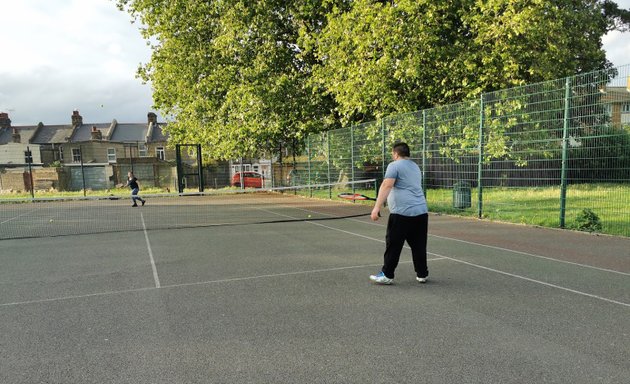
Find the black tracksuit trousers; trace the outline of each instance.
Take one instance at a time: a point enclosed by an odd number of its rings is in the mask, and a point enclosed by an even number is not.
[[[427,254],[428,214],[424,214],[412,217],[395,214],[390,214],[388,221],[386,235],[386,247],[384,255],[384,264],[382,270],[386,277],[393,279],[395,270],[398,265],[402,249],[406,240],[411,249],[414,267],[417,277],[428,277]]]

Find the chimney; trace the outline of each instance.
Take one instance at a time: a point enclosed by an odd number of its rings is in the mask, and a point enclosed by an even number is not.
[[[149,112],[147,116],[148,118],[148,123],[149,125],[152,124],[150,123],[157,124],[157,115],[155,113],[151,112]]]
[[[79,113],[79,111],[78,110],[74,110],[71,117],[73,126],[78,126],[83,124],[82,117]]]
[[[92,126],[91,133],[91,139],[94,140],[102,140],[102,132],[99,130],[98,130],[96,126]]]
[[[9,128],[11,125],[11,121],[9,118],[9,117],[8,113],[2,112],[0,114],[0,129],[5,128]]]
[[[15,143],[20,143],[21,141],[21,137],[17,129],[15,128],[13,128],[12,136],[14,144]]]

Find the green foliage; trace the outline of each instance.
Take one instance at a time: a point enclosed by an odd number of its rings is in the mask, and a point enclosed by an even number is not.
[[[139,77],[153,86],[155,107],[173,121],[166,127],[173,143],[201,143],[212,157],[225,159],[276,152],[281,147],[303,148],[306,135],[374,119],[395,113],[404,113],[478,97],[481,93],[528,83],[542,81],[610,66],[601,47],[601,38],[608,30],[628,28],[630,17],[608,0],[571,0],[520,2],[505,0],[405,0],[387,1],[365,0],[244,0],[224,1],[177,0],[113,0],[143,24],[143,33],[153,50],[151,60],[139,68]],[[492,123],[498,130],[488,137],[492,149],[486,156],[495,157],[515,153],[505,133],[523,123],[507,117]],[[454,123],[462,136],[444,144],[445,151],[474,151],[477,126],[468,117]],[[392,138],[406,138],[413,124],[393,127]],[[524,105],[516,101],[501,107],[508,111],[524,110]],[[447,120],[433,123],[449,131],[453,128]]]
[[[598,215],[590,209],[583,209],[577,217],[575,221],[576,229],[583,231],[594,232],[598,232],[602,230],[602,226],[601,221]]]

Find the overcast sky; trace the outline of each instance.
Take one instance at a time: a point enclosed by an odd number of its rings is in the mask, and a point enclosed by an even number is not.
[[[72,111],[78,108],[86,123],[104,123],[115,119],[121,123],[144,122],[149,111],[153,111],[150,85],[144,85],[135,76],[139,64],[148,62],[150,53],[135,24],[131,24],[129,15],[118,10],[112,0],[0,0],[0,8],[2,12],[2,27],[0,31],[0,112],[8,112],[13,126],[35,125],[40,121],[48,125],[70,123]],[[630,64],[630,33],[612,33],[604,37],[603,42],[609,58],[616,66]],[[624,8],[630,8],[630,0],[618,0],[618,4]]]

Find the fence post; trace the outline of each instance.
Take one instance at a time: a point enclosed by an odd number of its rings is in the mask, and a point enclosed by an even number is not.
[[[479,147],[478,170],[477,180],[478,198],[478,218],[482,218],[483,212],[483,194],[482,177],[484,149],[483,132],[484,134],[484,96],[485,95],[481,94],[480,99],[480,108],[479,141]]]
[[[29,146],[27,146],[27,150],[25,154],[26,161],[28,165],[29,178],[30,184],[30,189],[32,198],[34,199],[34,183],[32,167],[32,153]]]
[[[244,174],[243,161],[243,157],[241,156],[239,160],[240,162],[239,171],[240,169],[239,173],[240,189],[244,189]]]
[[[82,176],[82,180],[83,192],[84,196],[86,196],[86,192],[85,173],[84,162],[83,158],[82,147],[80,144],[79,148],[80,162],[80,167]]]
[[[203,163],[201,149],[201,144],[196,144],[197,156],[198,175],[199,187],[199,192],[204,192],[204,186],[203,167]]]
[[[354,125],[350,125],[350,136],[351,164],[351,181],[354,182],[355,181],[354,160]],[[353,182],[352,186],[352,193],[355,193],[355,185]]]
[[[331,177],[331,154],[330,135],[330,131],[326,131],[327,151],[327,178],[329,186],[328,185],[329,195],[329,199],[332,199],[332,194]]]
[[[565,84],[565,96],[563,124],[562,156],[561,169],[561,179],[560,202],[560,212],[559,214],[560,228],[565,228],[566,200],[567,181],[566,181],[568,149],[567,143],[568,137],[568,130],[570,122],[570,99],[571,95],[570,82],[570,78],[567,76]]]
[[[382,151],[382,169],[381,173],[382,173],[381,177],[381,181],[384,180],[386,163],[386,141],[385,126],[384,119],[381,119],[381,123]]]
[[[422,174],[422,188],[426,198],[426,110],[422,110],[422,127],[423,131],[422,136],[422,170],[421,168]]]
[[[309,192],[309,196],[312,197],[312,191],[311,184],[312,186],[311,171],[311,152],[310,139],[311,135],[307,135],[307,160],[308,180]]]

